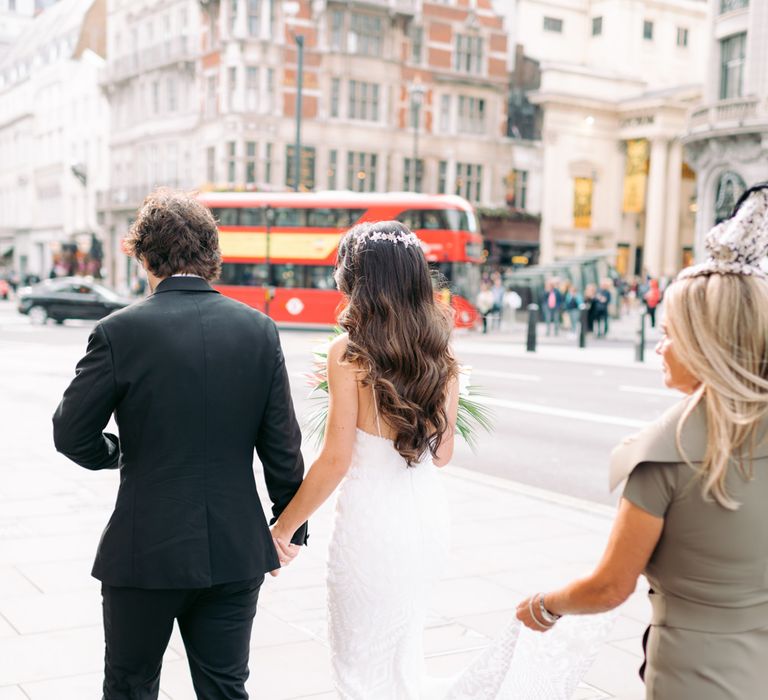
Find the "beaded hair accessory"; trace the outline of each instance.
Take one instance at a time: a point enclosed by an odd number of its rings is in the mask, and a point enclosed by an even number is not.
[[[356,237],[356,241],[358,248],[364,241],[387,241],[396,244],[402,244],[407,248],[412,245],[419,246],[421,245],[419,238],[411,232],[398,231],[390,232],[384,232],[371,229],[367,229],[359,233]]]
[[[705,240],[705,247],[709,254],[707,260],[701,264],[686,268],[679,273],[678,279],[715,274],[740,274],[768,278],[760,263],[768,254],[768,190],[762,189],[754,192],[746,199],[733,217],[718,224],[709,232]]]

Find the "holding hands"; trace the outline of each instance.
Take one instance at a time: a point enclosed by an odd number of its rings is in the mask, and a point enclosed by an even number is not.
[[[301,547],[290,542],[290,537],[285,535],[281,530],[277,522],[271,529],[274,544],[279,560],[281,567],[285,567],[293,561],[299,553]],[[269,572],[274,577],[278,576],[280,572],[280,568]]]

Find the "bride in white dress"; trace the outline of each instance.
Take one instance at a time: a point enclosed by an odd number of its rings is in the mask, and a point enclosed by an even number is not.
[[[335,281],[348,300],[338,322],[346,332],[331,344],[328,354],[329,408],[323,447],[296,496],[279,518],[272,530],[283,562],[295,556],[297,548],[289,543],[294,531],[339,487],[328,565],[328,626],[336,692],[346,700],[482,700],[537,698],[552,700],[569,697],[590,659],[586,650],[595,647],[583,635],[603,635],[602,628],[569,629],[568,623],[543,646],[533,633],[516,649],[520,627],[516,621],[472,665],[456,678],[439,681],[425,675],[423,636],[430,592],[447,556],[449,523],[446,500],[438,470],[452,458],[458,402],[458,367],[449,346],[452,324],[448,308],[435,300],[429,269],[417,237],[397,221],[357,225],[341,241]]]

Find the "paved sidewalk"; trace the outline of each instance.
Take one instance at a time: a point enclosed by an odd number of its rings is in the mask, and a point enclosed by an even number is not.
[[[63,345],[54,353],[31,342],[5,343],[0,339],[3,360],[0,375],[0,700],[98,700],[100,693],[103,648],[99,584],[88,576],[98,539],[111,511],[117,488],[117,473],[88,473],[55,454],[50,435],[50,416],[83,347]],[[507,624],[519,599],[534,591],[551,588],[591,569],[601,554],[612,519],[613,510],[449,466],[444,473],[453,512],[453,561],[435,592],[425,638],[430,672],[449,675],[467,661]],[[333,506],[328,503],[311,522],[311,544],[284,574],[265,583],[252,639],[252,672],[249,686],[254,699],[333,699],[325,634],[324,566]],[[642,588],[623,606],[618,624],[576,696],[579,700],[610,698],[640,700],[644,693],[636,672],[641,659],[640,638],[650,612]],[[162,698],[194,700],[180,636],[174,633],[162,674]]]

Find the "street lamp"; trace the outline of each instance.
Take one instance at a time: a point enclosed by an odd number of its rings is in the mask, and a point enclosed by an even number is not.
[[[419,140],[419,134],[420,112],[426,90],[418,77],[408,86],[408,90],[410,101],[410,107],[414,130],[413,152],[411,165],[412,189],[416,193],[418,190],[417,183]]]
[[[301,137],[303,99],[303,67],[304,45],[304,36],[291,32],[297,47],[297,67],[296,90],[296,131],[294,151],[294,191],[300,191],[301,181],[301,150],[302,148]],[[284,2],[283,9],[286,17],[296,17],[300,10],[300,3],[295,1]]]

